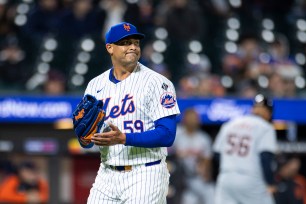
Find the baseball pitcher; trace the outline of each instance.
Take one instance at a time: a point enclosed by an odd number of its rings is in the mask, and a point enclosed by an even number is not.
[[[166,164],[167,148],[173,144],[176,132],[176,115],[180,113],[177,103],[175,90],[171,81],[138,62],[141,52],[140,41],[145,36],[138,32],[135,26],[126,22],[111,26],[105,37],[106,48],[111,58],[113,67],[90,81],[85,92],[85,96],[92,96],[103,102],[103,124],[99,132],[92,135],[89,142],[85,140],[83,147],[90,147],[94,144],[100,147],[101,163],[95,181],[90,191],[87,203],[94,204],[113,204],[117,203],[134,204],[138,203],[159,204],[166,203],[169,179],[169,173]]]
[[[216,204],[274,204],[272,193],[275,192],[273,166],[274,155],[277,149],[276,138],[276,133],[270,122],[272,114],[272,105],[271,101],[262,95],[256,95],[252,110],[253,114],[237,118],[223,124],[216,138],[213,148],[217,158],[220,162],[219,174],[217,179],[216,192]]]

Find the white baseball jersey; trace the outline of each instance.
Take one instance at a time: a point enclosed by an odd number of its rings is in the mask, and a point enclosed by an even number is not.
[[[223,203],[227,199],[226,203],[273,203],[271,196],[266,192],[266,185],[264,180],[260,158],[260,153],[266,151],[275,153],[277,149],[276,134],[272,125],[260,117],[253,115],[239,117],[223,125],[217,136],[213,147],[215,152],[220,153],[220,171],[217,183],[216,203]]]
[[[106,71],[89,82],[85,94],[90,94],[103,101],[106,114],[106,118],[105,122],[111,122],[119,128],[123,133],[142,132],[154,129],[154,121],[164,117],[180,113],[177,103],[175,90],[173,84],[165,77],[159,74],[139,63],[134,71],[125,79],[117,83],[110,81],[110,75],[111,69]],[[145,148],[121,145],[120,144],[108,147],[100,147],[101,161],[108,165],[115,165],[113,166],[142,164],[166,158],[167,154],[167,147],[151,148]]]
[[[211,158],[212,154],[212,150],[211,146],[212,143],[209,135],[205,132],[201,130],[198,130],[191,134],[187,132],[186,128],[184,126],[180,125],[177,128],[177,132],[175,141],[174,143],[174,147],[176,151],[181,152],[188,152],[188,156],[184,156],[183,161],[182,159],[183,163],[184,164],[188,174],[193,175],[195,174],[196,170],[195,165],[196,167],[197,159],[200,156],[206,158]]]

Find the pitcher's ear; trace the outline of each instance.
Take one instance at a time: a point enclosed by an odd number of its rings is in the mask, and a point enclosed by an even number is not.
[[[113,45],[111,44],[106,44],[105,46],[108,53],[111,54],[112,54],[113,50]]]

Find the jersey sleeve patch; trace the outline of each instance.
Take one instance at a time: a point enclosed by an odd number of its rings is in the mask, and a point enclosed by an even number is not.
[[[175,106],[176,104],[176,99],[173,93],[167,92],[163,94],[162,95],[160,99],[160,102],[163,107],[169,109]]]
[[[162,90],[163,88],[166,92],[168,88],[168,85],[164,83],[162,85]]]

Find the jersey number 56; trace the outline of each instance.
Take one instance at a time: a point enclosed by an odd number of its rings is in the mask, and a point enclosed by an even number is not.
[[[228,148],[226,152],[228,154],[232,155],[234,154],[243,157],[247,156],[249,152],[250,146],[250,137],[248,136],[240,136],[233,134],[229,134],[227,140]]]

